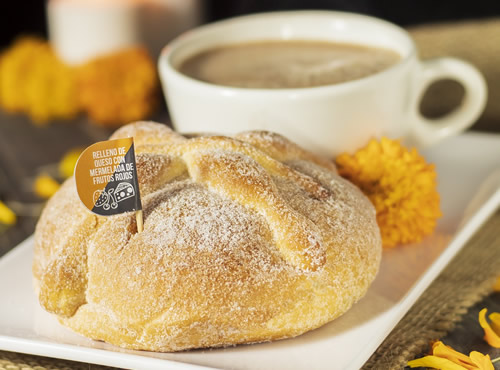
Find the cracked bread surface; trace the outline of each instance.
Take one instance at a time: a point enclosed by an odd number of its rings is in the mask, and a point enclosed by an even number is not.
[[[242,133],[234,137],[212,136],[185,138],[164,125],[151,122],[138,122],[118,129],[111,138],[134,137],[138,177],[144,215],[144,231],[138,234],[134,212],[106,217],[93,214],[85,208],[78,198],[73,177],[68,180],[47,204],[36,228],[33,270],[36,290],[42,307],[57,316],[62,324],[87,337],[127,348],[156,351],[173,351],[267,341],[296,336],[323,325],[344,313],[366,293],[378,270],[381,256],[381,242],[373,205],[355,186],[337,175],[333,163],[308,152],[279,135],[260,131]]]

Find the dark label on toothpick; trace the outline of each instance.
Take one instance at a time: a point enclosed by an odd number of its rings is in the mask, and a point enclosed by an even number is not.
[[[84,205],[91,211],[99,215],[106,216],[127,212],[142,210],[137,175],[133,138],[119,139],[99,142],[88,147],[81,155],[75,167],[75,177],[77,192]],[[142,229],[142,225],[138,225],[138,229]]]

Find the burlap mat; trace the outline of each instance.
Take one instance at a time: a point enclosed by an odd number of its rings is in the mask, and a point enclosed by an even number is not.
[[[62,360],[15,353],[0,351],[0,370],[108,370],[113,368],[83,363]]]
[[[491,289],[495,277],[500,274],[500,211],[471,240],[421,297],[365,365],[362,369],[402,369],[408,361],[427,349],[430,340],[437,339],[445,335],[466,312],[468,308],[481,300]],[[425,59],[440,56],[454,56],[467,60],[477,66],[486,77],[489,90],[489,98],[485,112],[475,126],[476,129],[498,131],[500,126],[500,98],[500,18],[485,20],[422,26],[409,29],[417,44],[421,57]],[[106,367],[8,352],[0,351],[0,370],[110,369]],[[455,83],[443,83],[433,87],[427,94],[422,108],[425,113],[431,116],[439,116],[459,101],[462,91]]]
[[[442,338],[462,317],[467,311],[471,307],[492,291],[495,280],[500,274],[500,209],[466,245],[424,293],[372,356],[362,369],[375,369],[402,369],[407,362],[428,349],[430,341]]]

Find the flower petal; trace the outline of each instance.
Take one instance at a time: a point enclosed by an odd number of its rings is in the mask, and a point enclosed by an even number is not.
[[[489,315],[488,316],[491,321],[490,325],[494,332],[499,336],[500,336],[500,313],[496,312],[494,312]]]
[[[9,208],[2,202],[0,200],[0,223],[6,224],[8,225],[12,225],[16,223],[17,218],[14,212]]]
[[[33,189],[36,194],[40,197],[46,199],[51,197],[59,188],[60,184],[47,174],[43,174],[38,176],[37,177],[33,185]]]
[[[497,292],[500,292],[500,276],[499,276],[496,281],[493,287],[493,290]]]
[[[73,174],[76,163],[83,150],[82,148],[74,148],[65,154],[58,164],[59,174],[65,179],[72,176]]]
[[[476,351],[472,351],[469,356],[472,362],[477,366],[478,370],[494,370],[494,367],[489,356]]]
[[[446,345],[440,341],[433,344],[433,355],[437,356],[441,358],[445,358],[453,362],[462,366],[467,369],[476,369],[476,367],[469,357],[455,350],[451,347]]]
[[[500,348],[500,338],[499,333],[496,333],[490,325],[486,319],[486,317],[487,309],[485,308],[480,311],[479,316],[479,322],[485,333],[484,338],[488,343],[491,346],[496,348]],[[495,321],[495,327],[499,327],[497,321]],[[495,314],[494,319],[498,320]]]
[[[468,369],[451,361],[445,358],[438,357],[436,356],[430,355],[414,360],[410,361],[406,364],[411,367],[428,367],[436,369],[449,370],[465,370]]]

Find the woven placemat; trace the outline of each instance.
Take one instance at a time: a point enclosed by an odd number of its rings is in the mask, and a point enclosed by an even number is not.
[[[492,292],[492,288],[496,278],[500,275],[500,209],[494,216],[482,227],[443,271],[398,324],[364,366],[363,370],[376,369],[387,370],[404,368],[407,362],[427,350],[431,341],[442,338],[466,314],[468,309]]]
[[[96,365],[63,360],[16,353],[10,352],[0,351],[0,370],[111,370],[116,368],[114,368]]]

